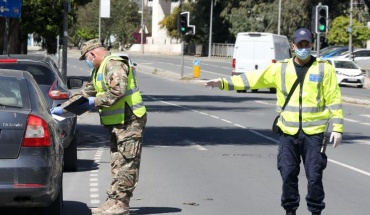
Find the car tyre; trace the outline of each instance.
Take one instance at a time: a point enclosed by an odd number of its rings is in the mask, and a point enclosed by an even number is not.
[[[357,85],[357,88],[363,88],[363,85]]]
[[[75,136],[68,147],[64,149],[64,171],[73,172],[77,170],[77,135],[75,135]]]
[[[62,183],[61,181],[60,189],[59,193],[57,197],[52,203],[52,204],[48,206],[48,207],[44,209],[44,213],[41,214],[48,215],[61,215],[62,213],[63,205],[64,207],[63,200],[63,188]]]

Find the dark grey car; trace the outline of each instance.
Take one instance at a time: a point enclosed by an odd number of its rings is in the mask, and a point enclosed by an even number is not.
[[[25,70],[32,74],[41,89],[48,105],[49,109],[55,107],[68,100],[71,93],[69,90],[70,86],[64,82],[54,60],[47,56],[39,55],[12,55],[10,56],[0,55],[0,68],[8,69]],[[73,171],[77,170],[77,128],[76,130],[77,117],[75,116],[57,122],[62,130],[63,146],[65,150],[64,163],[64,167],[66,171]],[[83,80],[81,79],[80,87],[82,86]],[[69,83],[69,80],[66,81]]]
[[[0,138],[0,207],[43,207],[46,214],[50,214],[57,215],[61,214],[63,203],[63,192],[62,188],[63,170],[63,148],[61,138],[61,132],[58,124],[53,118],[42,93],[32,75],[26,71],[14,70],[0,69],[0,129],[1,133]]]

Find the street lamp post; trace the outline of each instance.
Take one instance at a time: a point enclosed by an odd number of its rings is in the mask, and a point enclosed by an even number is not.
[[[143,43],[144,35],[144,0],[142,0],[142,4],[141,17],[141,52],[144,53],[144,47]]]
[[[353,0],[351,0],[350,3],[350,25],[348,30],[349,34],[349,52],[350,56],[352,53],[352,32],[353,28],[352,30],[353,26],[352,27],[353,23],[352,17],[353,7]]]
[[[278,35],[280,35],[280,31],[281,19],[281,0],[279,0],[279,4],[278,15]]]
[[[210,23],[209,38],[209,43],[208,54],[208,58],[211,58],[211,54],[212,42],[212,28],[213,12],[213,0],[211,0],[211,6],[210,19]]]

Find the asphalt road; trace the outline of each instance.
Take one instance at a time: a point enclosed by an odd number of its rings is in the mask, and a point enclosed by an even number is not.
[[[204,80],[196,80],[189,78],[178,79],[178,69],[172,73],[154,68],[158,65],[166,64],[155,58],[156,64],[142,64],[137,67],[140,86],[148,112],[148,123],[145,133],[140,180],[131,202],[131,214],[166,214],[207,215],[284,214],[284,210],[280,207],[281,179],[276,167],[277,137],[270,131],[271,123],[275,116],[275,95],[264,91],[256,93],[244,93],[226,92],[215,89],[209,90],[203,86]],[[342,145],[334,149],[329,145],[327,152],[329,160],[324,176],[327,207],[324,212],[329,215],[348,214],[368,214],[370,207],[367,201],[370,197],[370,179],[369,159],[370,136],[368,132],[370,124],[370,109],[368,105],[344,103],[345,133]],[[108,133],[99,125],[97,112],[90,112],[79,117],[79,171],[75,173],[65,173],[64,178],[64,195],[65,205],[64,214],[89,214],[89,208],[95,207],[104,202],[110,178]],[[73,76],[88,77],[89,71],[84,63],[71,58],[68,64],[69,75]],[[306,182],[303,168],[299,177],[300,181],[301,205],[298,214],[308,214],[305,204]],[[214,62],[215,67],[221,67],[218,63]],[[139,61],[135,55],[134,60]]]

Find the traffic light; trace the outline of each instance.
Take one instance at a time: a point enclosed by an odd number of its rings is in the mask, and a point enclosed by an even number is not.
[[[184,35],[186,34],[188,26],[189,18],[189,12],[183,12],[179,15],[179,19],[178,32]]]
[[[185,11],[187,12],[182,12],[178,17],[178,33],[182,34],[183,35],[194,35],[195,33],[195,27],[194,25],[190,25],[189,22],[190,12],[189,12]]]
[[[328,31],[328,6],[326,5],[317,5],[316,8],[316,22],[315,27],[316,25],[315,31],[316,29],[316,33],[327,33]]]

